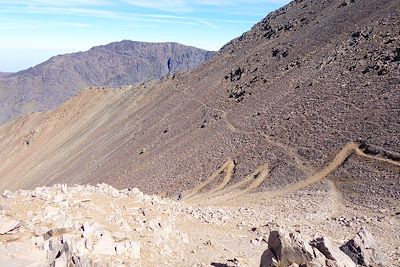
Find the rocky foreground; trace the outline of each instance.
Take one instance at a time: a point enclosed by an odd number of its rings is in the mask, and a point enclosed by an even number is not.
[[[59,185],[37,188],[32,191],[21,190],[14,193],[5,191],[0,198],[0,266],[260,266],[283,266],[399,266],[399,222],[391,216],[376,216],[359,207],[357,213],[364,216],[353,216],[346,209],[351,207],[335,210],[324,195],[324,184],[319,185],[320,195],[312,188],[298,192],[289,197],[281,197],[259,205],[235,207],[207,207],[200,204],[190,204],[143,194],[137,189],[118,190],[105,184],[94,186],[73,186]],[[372,231],[377,240],[376,242],[368,230]],[[310,203],[311,193],[315,201]]]

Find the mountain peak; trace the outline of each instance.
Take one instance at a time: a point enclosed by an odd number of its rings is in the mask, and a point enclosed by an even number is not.
[[[182,70],[191,69],[211,58],[214,52],[186,46],[175,43],[150,43],[125,40],[91,48],[89,51],[55,56],[36,66],[11,75],[2,75],[1,79],[0,88],[3,92],[2,99],[3,103],[0,107],[0,124],[24,114],[35,111],[43,111],[57,106],[87,86],[112,86],[133,85],[152,80],[160,79],[167,74]]]

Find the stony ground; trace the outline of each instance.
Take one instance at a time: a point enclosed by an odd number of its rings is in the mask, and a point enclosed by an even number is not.
[[[268,180],[260,186],[265,190],[278,189],[305,179],[323,167],[347,143],[361,141],[376,148],[372,153],[383,153],[400,162],[400,109],[400,40],[399,36],[400,14],[400,0],[318,0],[296,1],[269,15],[241,37],[230,42],[209,61],[192,71],[177,73],[160,81],[118,90],[94,88],[85,91],[52,111],[27,115],[0,127],[0,190],[32,189],[38,186],[50,186],[54,184],[95,184],[104,182],[118,188],[138,187],[142,192],[175,194],[194,187],[231,158],[235,163],[235,171],[232,179],[238,181],[263,164],[268,164],[270,171]],[[351,194],[354,201],[363,205],[368,189],[368,201],[388,198],[400,201],[399,169],[361,160],[347,160],[347,167],[335,177],[347,191],[359,190],[359,194]],[[111,63],[100,67],[115,70],[117,65]]]
[[[53,262],[57,266],[66,266],[68,257],[83,265],[116,266],[258,266],[263,252],[267,247],[267,239],[270,231],[278,228],[294,230],[311,239],[320,236],[329,237],[335,245],[340,245],[352,237],[363,226],[374,235],[386,258],[388,266],[400,266],[400,230],[399,217],[396,210],[376,210],[345,205],[332,189],[328,179],[305,189],[283,196],[277,197],[266,202],[254,201],[242,204],[239,197],[235,204],[227,203],[216,206],[207,206],[198,201],[185,202],[146,195],[135,189],[118,190],[105,184],[94,186],[76,186],[56,185],[52,187],[43,187],[30,191],[4,192],[0,198],[0,266],[50,266]]]

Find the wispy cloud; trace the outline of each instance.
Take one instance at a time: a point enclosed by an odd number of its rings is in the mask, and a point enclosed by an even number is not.
[[[25,14],[52,15],[57,15],[61,17],[76,17],[110,19],[116,21],[131,21],[151,23],[171,23],[189,25],[201,25],[212,28],[217,28],[216,23],[226,23],[249,24],[253,23],[256,21],[246,20],[224,19],[206,19],[193,16],[187,16],[167,14],[149,14],[121,12],[112,10],[94,9],[83,7],[69,7],[47,6],[28,6],[24,9],[14,5],[9,5],[0,9],[0,15],[21,15]],[[27,28],[46,28],[63,26],[82,27],[89,27],[88,24],[76,22],[68,22],[48,23],[48,21],[20,20],[16,20],[11,23],[10,21],[4,25],[0,25],[0,29],[14,29],[26,27]]]
[[[0,0],[0,5],[8,5],[29,6],[82,6],[100,6],[109,5],[113,3],[112,1],[106,0],[65,0],[61,1],[45,0],[20,0],[16,1],[10,0]]]
[[[243,5],[250,7],[254,7],[256,8],[261,5],[272,4],[279,4],[281,5],[290,2],[290,0],[232,0],[194,0],[190,1],[184,0],[172,0],[168,1],[160,0],[154,0],[150,1],[144,0],[122,0],[131,5],[160,10],[177,13],[188,12],[192,12],[199,8],[203,6],[211,6],[224,8],[243,7]],[[219,10],[219,12],[223,13],[230,10]]]
[[[41,21],[27,20],[2,19],[1,19],[0,20],[0,30],[14,30],[21,29],[25,30],[32,29],[52,29],[69,28],[73,27],[74,28],[90,28],[91,26],[92,25],[81,23],[68,22],[60,21],[55,21],[45,20]]]
[[[19,15],[29,14],[48,15],[55,15],[76,17],[109,19],[113,20],[136,21],[141,21],[149,23],[171,23],[191,25],[202,25],[207,27],[216,29],[218,23],[252,24],[258,21],[250,17],[258,18],[265,14],[259,13],[260,5],[265,5],[265,3],[276,3],[283,4],[289,2],[289,0],[250,0],[246,1],[242,0],[195,0],[191,1],[183,0],[171,0],[167,1],[161,0],[118,0],[114,1],[108,0],[66,0],[62,1],[44,0],[0,0],[0,14]],[[149,9],[154,11],[149,13],[127,12],[112,7],[124,5]],[[197,16],[198,13],[202,14],[208,12],[219,15],[215,17],[211,17]],[[224,14],[228,15],[225,19],[220,17]],[[71,27],[75,24],[71,22]],[[158,9],[159,14],[155,13]],[[246,19],[242,18],[247,15]]]
[[[27,51],[33,49],[46,51],[48,50],[67,51],[86,50],[93,46],[123,39],[130,39],[146,41],[173,41],[213,50],[219,49],[223,44],[247,30],[269,12],[278,7],[289,2],[289,0],[157,0],[15,0],[0,0],[0,36],[7,36],[0,43],[0,55],[9,54],[3,49]],[[7,64],[6,60],[0,61],[0,67]],[[32,57],[27,52],[26,57]]]
[[[122,0],[126,3],[136,6],[166,11],[171,12],[189,12],[193,10],[192,6],[187,2],[189,1],[179,0],[168,0],[170,1],[156,0],[151,1],[145,0]]]

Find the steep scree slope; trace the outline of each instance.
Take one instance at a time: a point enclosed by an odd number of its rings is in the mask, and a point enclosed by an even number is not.
[[[118,187],[135,186],[146,192],[165,192],[175,195],[202,182],[231,158],[234,163],[233,176],[229,183],[236,183],[264,164],[268,164],[268,176],[256,190],[281,190],[316,173],[333,160],[336,154],[349,142],[357,142],[368,155],[378,155],[399,162],[400,144],[399,132],[400,126],[400,43],[398,26],[400,22],[400,2],[395,0],[321,1],[296,1],[269,15],[249,31],[225,46],[208,62],[193,70],[138,87],[118,91],[106,90],[97,93],[96,89],[86,91],[54,111],[23,117],[0,128],[1,188],[14,189],[65,182],[70,183],[95,183],[103,181]],[[370,206],[399,207],[399,166],[353,154],[328,174],[333,186],[349,201]]]
[[[47,61],[32,68],[4,77],[0,73],[0,124],[15,118],[23,114],[30,112],[47,110],[57,106],[79,92],[82,88],[93,85],[100,86],[116,86],[136,84],[161,78],[167,74],[182,70],[191,69],[209,59],[215,53],[193,47],[189,47],[176,43],[147,43],[124,40],[106,45],[94,47],[88,51],[57,56],[53,57]]]

